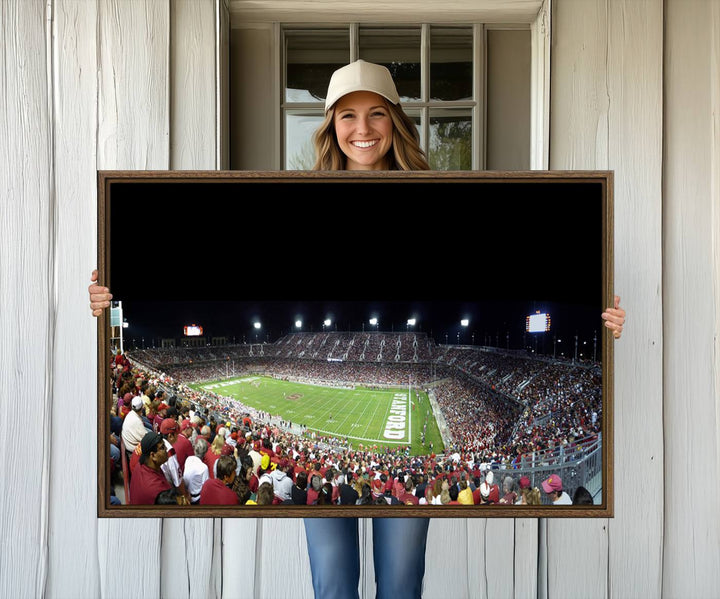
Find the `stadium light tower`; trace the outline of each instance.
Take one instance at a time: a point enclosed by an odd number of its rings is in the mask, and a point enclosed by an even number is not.
[[[376,331],[379,330],[379,321],[377,317],[374,317],[369,320],[370,325],[371,325],[376,327]]]
[[[258,333],[261,328],[261,324],[259,321],[255,321],[253,324],[253,326],[256,332],[255,335],[255,339],[257,343],[258,340]]]
[[[302,320],[299,319],[295,321],[295,326],[299,331],[302,327]]]
[[[330,327],[330,326],[332,322],[330,318],[326,318],[328,319],[325,319],[322,326],[323,326],[323,332],[325,331],[326,327]]]
[[[469,319],[465,318],[461,319],[460,323],[462,328],[466,330],[469,325]],[[458,345],[460,342],[460,334],[458,331]],[[463,334],[463,340],[464,338],[464,332]]]
[[[593,361],[597,360],[596,356],[597,348],[597,332],[598,331],[594,330],[593,341]]]
[[[575,347],[574,362],[578,362],[577,361],[578,355],[577,357],[578,351],[578,336],[576,333],[575,338]]]
[[[414,327],[416,323],[416,319],[415,318],[411,318],[407,320],[406,331],[409,330],[409,327],[412,326]]]

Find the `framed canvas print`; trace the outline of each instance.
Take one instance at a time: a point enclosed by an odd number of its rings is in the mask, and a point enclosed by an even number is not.
[[[99,517],[611,517],[613,513],[613,340],[600,315],[612,302],[613,176],[609,171],[455,172],[392,172],[98,171],[99,281],[113,292],[112,306],[98,320],[98,513]]]

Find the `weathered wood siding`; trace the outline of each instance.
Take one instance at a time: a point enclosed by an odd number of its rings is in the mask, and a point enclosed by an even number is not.
[[[627,331],[615,346],[614,391],[614,451],[615,518],[607,520],[549,520],[547,526],[548,581],[546,597],[661,597],[661,563],[663,542],[663,391],[662,286],[662,244],[663,2],[626,0],[572,2],[553,0],[550,169],[609,169],[615,172],[614,213],[614,287],[629,315]],[[629,500],[630,488],[640,491],[641,501]]]
[[[657,489],[663,491],[665,500],[665,538],[662,557],[663,589],[666,596],[718,597],[720,575],[720,408],[720,292],[720,11],[720,3],[700,0],[666,2],[664,173],[663,192],[664,256],[663,285],[664,307],[664,479]],[[678,481],[705,481],[707,485],[704,501],[692,510],[677,489]]]
[[[303,521],[276,519],[96,519],[96,324],[87,307],[88,275],[96,263],[96,169],[215,169],[227,159],[227,106],[222,96],[229,8],[226,0],[7,0],[0,3],[1,58],[0,99],[0,391],[0,454],[5,457],[0,479],[0,597],[116,598],[312,598]],[[715,597],[720,586],[720,398],[720,3],[710,0],[552,0],[551,21],[549,163],[551,169],[611,169],[615,171],[615,288],[629,314],[627,330],[615,349],[615,518],[600,520],[534,519],[432,520],[429,533],[425,598],[546,597]],[[374,594],[370,521],[362,520],[362,597]],[[138,227],[129,237],[151,235],[152,227]]]

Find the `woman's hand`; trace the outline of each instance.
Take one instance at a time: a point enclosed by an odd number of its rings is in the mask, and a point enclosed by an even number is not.
[[[96,282],[98,279],[98,271],[96,268],[92,273],[91,278],[92,284],[88,287],[90,302],[90,306],[92,311],[92,315],[96,317],[100,315],[104,309],[109,307],[112,296],[107,287],[100,286]]]
[[[620,296],[614,296],[614,308],[608,308],[603,312],[601,316],[605,321],[604,326],[611,330],[615,339],[620,339],[625,321],[626,311],[620,307]]]

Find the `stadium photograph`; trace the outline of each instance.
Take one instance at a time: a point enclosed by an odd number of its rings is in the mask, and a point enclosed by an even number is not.
[[[327,232],[305,220],[301,247],[294,253],[285,241],[277,254],[263,237],[261,251],[240,252],[227,224],[213,222],[212,243],[163,240],[155,249],[113,240],[112,287],[114,298],[104,347],[109,393],[101,400],[101,428],[108,427],[105,498],[110,510],[159,503],[181,507],[174,515],[185,516],[208,505],[267,506],[278,516],[298,514],[282,507],[370,505],[450,506],[477,506],[481,511],[462,515],[509,515],[519,509],[551,509],[557,506],[607,507],[606,441],[609,418],[604,390],[603,266],[602,222],[568,231],[552,229],[553,214],[536,215],[531,224],[513,219],[512,237],[499,225],[481,235],[473,224],[452,235],[434,233],[433,243],[419,244],[416,225],[396,253],[381,244],[363,245],[318,269],[314,259],[345,237],[362,238],[361,225]],[[205,230],[202,214],[194,220],[180,208],[166,230]],[[123,196],[124,210],[113,214],[112,227],[122,226],[138,206]],[[510,208],[497,205],[485,214],[494,223],[508,222]],[[578,223],[599,210],[577,201]],[[250,247],[261,241],[248,232]],[[127,266],[142,263],[141,272]],[[290,235],[281,225],[280,238]]]

